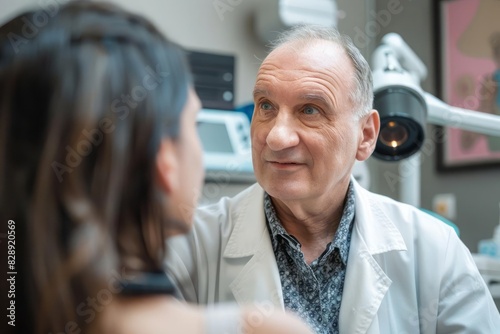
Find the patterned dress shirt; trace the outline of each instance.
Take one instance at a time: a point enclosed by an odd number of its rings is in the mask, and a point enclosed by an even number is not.
[[[348,189],[347,197],[340,223],[333,239],[328,245],[320,257],[313,261],[310,265],[306,263],[301,249],[301,245],[295,237],[287,233],[276,214],[273,204],[269,195],[265,192],[264,199],[264,207],[273,247],[279,270],[282,287],[285,308],[295,313],[308,323],[315,332],[321,334],[334,334],[339,333],[339,314],[354,218],[355,210],[355,203],[353,186],[351,182]]]

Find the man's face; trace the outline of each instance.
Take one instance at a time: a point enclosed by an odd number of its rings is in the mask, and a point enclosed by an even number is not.
[[[349,97],[353,84],[354,68],[344,51],[335,44],[324,41],[316,41],[305,45],[294,43],[286,44],[273,51],[264,61],[259,70],[254,90],[254,98],[255,108],[251,127],[253,163],[256,177],[261,186],[273,197],[283,201],[304,200],[315,200],[326,194],[332,194],[339,185],[341,189],[346,189],[349,182],[351,169],[355,161],[360,141],[361,126]]]

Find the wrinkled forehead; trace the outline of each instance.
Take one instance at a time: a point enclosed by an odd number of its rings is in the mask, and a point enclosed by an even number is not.
[[[316,77],[327,81],[336,86],[342,81],[341,87],[350,90],[353,88],[354,80],[354,67],[351,61],[343,47],[333,41],[319,40],[299,41],[301,40],[283,44],[276,48],[265,58],[260,67],[257,76],[257,84],[262,77],[286,75],[289,78],[310,80]]]
[[[279,46],[270,53],[263,61],[261,68],[268,64],[278,64],[282,70],[295,70],[300,69],[321,71],[322,70],[334,70],[338,68],[346,68],[353,69],[352,64],[342,46],[332,41],[318,40],[305,41],[299,40],[300,41],[289,42]]]
[[[280,46],[274,50],[265,58],[258,71],[255,89],[260,90],[262,85],[267,85],[276,80],[283,82],[291,81],[312,82],[322,82],[327,90],[339,93],[352,90],[354,82],[354,67],[350,59],[342,47],[334,42],[322,40],[314,40],[312,41],[299,41],[289,42]],[[271,89],[276,88],[273,86],[264,89]]]

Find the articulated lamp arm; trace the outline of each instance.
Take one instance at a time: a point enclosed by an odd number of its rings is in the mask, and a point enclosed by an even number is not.
[[[382,43],[374,52],[372,58],[374,89],[374,106],[379,111],[381,118],[381,131],[374,154],[375,157],[388,161],[397,161],[410,157],[406,163],[405,174],[401,176],[400,184],[400,197],[401,201],[420,207],[420,155],[416,154],[422,145],[425,123],[458,128],[478,133],[500,137],[500,116],[451,106],[421,89],[420,82],[427,76],[427,69],[418,57],[399,35],[392,33],[387,35],[382,39]]]
[[[485,113],[451,106],[422,90],[419,83],[427,76],[427,70],[425,65],[399,35],[392,33],[383,36],[381,45],[377,47],[372,56],[373,77],[374,85],[374,107],[379,111],[381,119],[381,129],[374,155],[378,158],[389,161],[398,161],[411,156],[420,149],[424,141],[425,123],[454,127],[487,135],[500,136],[500,116]]]
[[[500,116],[451,106],[440,100],[429,93],[425,93],[425,100],[428,106],[428,110],[427,121],[432,124],[458,128],[487,135],[498,136],[500,137]]]

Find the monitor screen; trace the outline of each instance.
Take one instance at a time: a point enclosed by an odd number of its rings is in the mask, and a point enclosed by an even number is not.
[[[198,132],[205,152],[216,153],[234,153],[227,130],[226,125],[222,123],[198,122]]]

